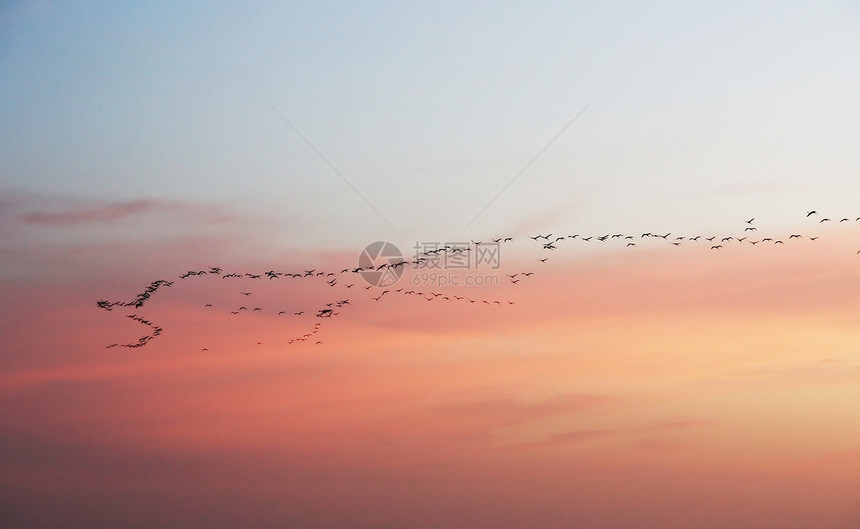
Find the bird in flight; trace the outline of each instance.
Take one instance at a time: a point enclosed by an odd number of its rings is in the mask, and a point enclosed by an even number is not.
[[[793,239],[808,239],[814,241],[820,238],[794,233],[781,240],[765,237],[760,240],[751,240],[746,237],[732,236],[711,236],[697,235],[693,237],[677,236],[669,239],[672,233],[659,234],[644,232],[641,237],[660,238],[676,246],[691,246],[700,239],[709,241],[710,250],[719,250],[734,246],[730,241],[747,242],[753,245],[766,242],[773,244],[790,246]],[[571,239],[579,239],[586,242],[593,239],[610,245],[617,239],[629,248],[637,246],[633,235],[610,234],[586,236],[581,234],[554,237],[552,233],[534,235],[529,238],[541,244],[541,249],[562,251],[559,242]],[[271,270],[263,274],[269,279],[286,278],[316,278],[323,277],[328,286],[338,288],[352,288],[356,283],[349,283],[334,278],[335,273],[311,269],[307,270],[296,270],[292,273]],[[172,281],[160,280],[154,282],[135,298],[130,301],[97,301],[98,308],[110,311],[115,307],[141,307],[161,286],[171,286]],[[190,270],[179,276],[183,279],[196,276],[219,275],[223,278],[248,279],[260,279],[263,275],[248,273],[231,273],[221,275],[221,268],[212,267],[208,270]],[[342,269],[341,274],[394,268],[398,266],[417,265],[428,259],[417,257],[411,261],[402,260],[396,263]],[[323,310],[303,310],[293,313],[299,317],[306,312],[319,318],[326,318],[340,314],[337,310],[349,304],[348,300],[327,303]],[[107,347],[143,347],[149,340],[161,334],[161,329],[143,318],[133,317],[140,322],[153,328],[152,334],[142,337],[137,343],[125,344],[113,344]],[[438,298],[449,302],[454,300],[465,301],[462,296],[447,296],[437,293],[424,294],[414,291],[405,291],[405,294],[418,294],[429,302]],[[444,247],[423,252],[419,255],[437,255],[441,252],[467,252],[473,248],[462,249],[446,244]],[[526,277],[531,277],[532,271],[507,274],[512,284],[516,284]],[[483,303],[489,305],[515,304],[513,301],[502,302],[497,300],[467,299],[471,303]],[[234,310],[228,309],[231,314],[238,315],[243,311],[250,312],[263,312],[263,308],[242,306]],[[741,219],[748,225],[742,230],[746,232],[758,232],[757,228],[754,224],[756,216],[749,219]],[[805,211],[807,218],[817,214],[820,223],[835,222],[832,218],[824,218],[815,210]],[[383,290],[372,300],[380,301],[387,293],[403,293],[404,289]],[[487,239],[496,244],[513,240],[510,236]],[[851,222],[850,217],[833,217],[840,223]],[[481,241],[471,241],[475,247],[488,244]],[[281,315],[290,314],[285,310],[271,312]],[[535,259],[543,263],[548,263],[549,257]],[[254,292],[244,291],[239,293],[248,297]],[[290,343],[304,341],[304,338],[294,338]],[[209,308],[214,307],[213,303],[206,303],[204,307]],[[368,284],[364,289],[369,290],[374,287]]]

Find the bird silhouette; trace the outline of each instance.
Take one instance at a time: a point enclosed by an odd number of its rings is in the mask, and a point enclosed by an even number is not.
[[[223,274],[219,266],[201,270],[189,269],[175,277],[189,281],[205,281],[214,275],[223,279],[248,280],[260,279],[264,275],[270,279],[288,278],[297,280],[323,277],[328,286],[334,289],[351,288],[356,284],[338,280],[335,272],[319,269],[285,271],[269,270],[261,274],[249,272],[234,272]],[[641,232],[640,239],[653,238],[662,239],[677,247],[692,245],[701,238],[714,244],[708,246],[713,250],[723,249],[724,245],[713,242],[727,243],[731,241],[748,242],[754,246],[762,242],[782,245],[787,241],[807,238],[813,242],[820,237],[794,232],[784,239],[764,237],[759,240],[751,240],[745,236],[676,236],[669,240],[672,233],[658,234],[651,232]],[[339,274],[389,270],[412,265],[417,269],[430,263],[426,256],[437,259],[442,255],[470,252],[472,244],[476,247],[487,243],[472,240],[471,244],[453,243],[419,252],[413,260],[402,260],[382,264],[341,268]],[[553,233],[539,234],[528,238],[541,243],[541,249],[563,253],[563,246],[558,243],[571,239],[579,239],[585,242],[595,239],[610,247],[618,239],[628,248],[637,246],[633,235],[626,235],[622,232],[611,232],[600,235],[573,234],[553,237]],[[386,295],[420,296],[428,302],[437,301],[481,303],[491,306],[513,305],[514,301],[503,301],[490,299],[469,299],[462,296],[448,295],[438,292],[425,293],[399,288],[382,290],[378,296],[367,296],[378,302]],[[173,281],[162,279],[150,283],[144,290],[131,299],[118,301],[100,300],[95,303],[102,310],[111,311],[128,307],[141,308],[163,288],[172,286]],[[132,315],[127,317],[150,328],[148,334],[128,343],[111,343],[108,348],[120,347],[135,348],[144,347],[164,330],[145,317]],[[325,303],[323,309],[307,310],[319,318],[331,318],[341,314],[341,309],[351,306],[350,300],[344,299]],[[512,284],[517,284],[524,278],[533,276],[533,272],[506,273]],[[318,322],[307,335],[292,338],[289,343],[299,343],[321,330]],[[743,229],[744,233],[760,231],[753,224],[758,217],[743,220],[748,225]],[[513,237],[503,235],[489,239],[495,244],[512,241]],[[250,309],[246,305],[228,312],[234,316]],[[850,217],[837,217],[840,224],[851,221]],[[806,211],[807,218],[818,214],[817,210]],[[833,222],[830,217],[820,218],[819,223]],[[298,310],[292,314],[299,316],[304,314],[306,310]],[[263,312],[262,307],[254,307],[251,312]],[[243,296],[250,296],[252,291],[240,291]],[[548,257],[536,259],[543,263],[548,263]],[[212,308],[214,303],[205,303],[204,308]],[[286,310],[280,310],[277,315],[289,314]],[[366,285],[365,289],[370,290],[373,285]]]

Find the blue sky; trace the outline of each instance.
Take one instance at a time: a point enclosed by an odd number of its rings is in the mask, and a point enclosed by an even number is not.
[[[6,526],[137,527],[538,527],[858,528],[860,479],[860,202],[860,10],[855,2],[271,2],[64,2],[0,0],[0,513]],[[438,266],[409,267],[397,285],[374,286],[350,271],[368,242],[391,240],[412,260],[415,242],[464,242],[511,235],[490,266],[449,267],[447,251]]]
[[[2,11],[0,130],[3,189],[105,200],[159,199],[227,203],[238,211],[300,221],[311,236],[335,245],[374,238],[454,237],[583,108],[590,107],[464,234],[477,238],[537,223],[608,230],[646,226],[713,226],[752,214],[786,221],[808,207],[849,208],[860,194],[857,175],[860,107],[860,13],[848,3],[619,3],[346,3],[256,4],[197,2],[149,4],[20,2]],[[273,105],[397,229],[394,233],[268,106]]]

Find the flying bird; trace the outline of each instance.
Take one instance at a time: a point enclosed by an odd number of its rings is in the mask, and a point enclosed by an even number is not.
[[[687,245],[681,241],[696,241],[701,238],[710,242],[710,250],[721,250],[725,241],[727,247],[732,246],[728,241],[747,242],[753,245],[763,242],[785,245],[784,240],[803,239],[814,241],[820,237],[792,233],[787,239],[777,240],[767,237],[760,240],[751,240],[747,237],[723,237],[698,235],[691,237],[677,236],[670,240],[671,232],[664,235],[645,232],[640,237],[659,237],[676,246]],[[586,242],[594,239],[603,242],[622,238],[628,248],[637,246],[633,235],[614,233],[587,237],[576,234],[554,237],[552,233],[530,236],[531,240],[542,241],[542,248],[552,250],[559,248],[556,243],[569,239],[579,238]],[[97,307],[109,311],[115,308],[141,307],[156,294],[160,287],[169,287],[174,282],[161,279],[153,282],[134,298],[129,301],[97,301]],[[454,300],[491,305],[513,305],[515,301],[484,299],[468,299],[463,297],[432,292],[427,294],[400,288],[380,292],[373,300],[380,301],[388,292],[394,292],[421,296],[428,302],[440,298],[449,302]],[[337,273],[310,269],[292,273],[270,270],[262,274],[270,279],[285,277],[296,279],[306,277],[326,277],[327,284],[333,287],[342,285],[349,289],[357,283],[344,284],[333,277]],[[137,348],[147,345],[149,341],[161,334],[162,329],[143,317],[130,315],[132,319],[151,328],[151,333],[127,344],[110,344],[107,348],[118,347]],[[176,277],[183,279],[208,275],[218,275],[224,278],[241,278],[260,279],[261,274],[237,273],[222,274],[222,269],[210,266],[207,270],[189,270]],[[380,265],[352,268],[343,268],[340,273],[372,271],[386,269],[390,270],[408,264],[417,266],[430,259],[418,257],[410,261],[404,260]],[[339,310],[348,305],[350,300],[328,302],[322,310],[306,311],[320,318],[332,317],[340,314]],[[438,256],[445,251],[449,254],[469,251],[473,248],[459,248],[446,243],[443,247],[425,251],[417,255]],[[533,272],[506,273],[512,284],[516,284],[526,277],[532,277]],[[320,330],[320,324],[326,320],[319,321],[304,337],[289,340],[290,344],[307,340]],[[758,228],[753,225],[756,218],[744,219],[744,232],[756,232]],[[495,243],[512,241],[512,237],[488,238]],[[229,314],[238,315],[243,311],[251,311],[249,307],[241,306]],[[835,217],[839,223],[850,222],[850,217]],[[805,212],[807,218],[819,214],[816,209]],[[819,217],[819,223],[834,222],[831,218]],[[263,312],[262,308],[255,306],[251,312]],[[485,243],[481,241],[471,241],[476,247]],[[545,264],[549,259],[545,257],[536,259]],[[305,314],[305,309],[293,313],[298,316]],[[253,292],[247,291],[239,293],[249,297]],[[204,308],[212,308],[214,303],[205,303]],[[290,314],[285,310],[279,310],[278,315]],[[373,285],[369,285],[364,288],[370,290]],[[205,346],[201,351],[209,351]],[[860,216],[855,220],[860,223]]]

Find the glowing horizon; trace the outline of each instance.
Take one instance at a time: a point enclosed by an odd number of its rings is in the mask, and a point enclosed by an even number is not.
[[[663,528],[856,528],[860,522],[860,332],[860,191],[857,125],[860,114],[860,13],[851,3],[575,4],[255,4],[203,3],[75,6],[24,0],[0,8],[0,361],[0,527],[274,527]],[[368,283],[356,267],[392,269],[402,257],[401,276],[382,286]],[[393,244],[400,256],[393,261],[363,253],[375,241]]]

